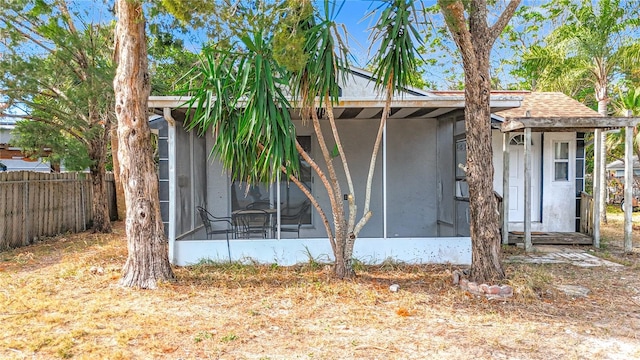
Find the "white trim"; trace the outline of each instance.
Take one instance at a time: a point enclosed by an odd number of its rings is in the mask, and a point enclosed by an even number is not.
[[[167,141],[168,147],[168,162],[169,194],[169,213],[168,220],[169,224],[168,239],[168,249],[169,259],[172,263],[176,261],[175,253],[176,227],[177,217],[175,209],[177,202],[177,190],[176,185],[177,181],[176,174],[176,165],[175,146],[176,130],[170,121],[167,121],[168,127],[168,137]],[[168,112],[170,116],[170,109],[165,108],[164,112],[166,117]]]
[[[561,183],[565,183],[570,182],[573,177],[571,169],[571,142],[567,140],[552,140],[552,158],[551,156],[552,163],[552,167],[551,182]],[[563,163],[567,165],[566,172],[566,179],[558,179],[556,172],[556,163]],[[555,147],[561,144],[567,144],[567,156],[565,159],[561,158],[556,158],[556,154],[557,148]],[[575,164],[575,156],[573,156],[574,162]]]
[[[448,263],[460,265],[471,265],[471,242],[470,237],[431,237],[429,238],[396,238],[392,239],[372,238],[363,238],[356,240],[353,257],[367,264],[379,264],[386,260],[390,260],[414,264]],[[289,266],[310,261],[310,255],[315,260],[321,262],[333,262],[333,255],[329,241],[325,238],[307,239],[296,239],[238,239],[230,241],[232,257],[231,261],[248,261],[268,264],[275,263],[284,266]],[[223,262],[229,261],[227,249],[227,244],[225,240],[181,240],[175,242],[175,256],[172,263],[179,266],[186,266],[196,264],[204,260]]]
[[[383,175],[382,179],[383,183],[382,185],[383,199],[383,238],[388,238],[387,231],[387,125],[385,122],[383,130],[383,145],[382,168]]]
[[[463,109],[465,105],[464,95],[456,95],[454,96],[405,96],[400,99],[393,99],[391,103],[391,107],[435,108],[442,108]],[[386,104],[386,100],[373,97],[363,98],[351,98],[341,97],[339,104],[333,107],[337,109],[344,108],[378,108],[383,109]],[[192,97],[172,96],[150,96],[148,100],[148,108],[187,108],[186,103]],[[520,106],[523,97],[518,96],[490,95],[490,105],[494,111],[511,108],[516,108]],[[292,108],[299,108],[298,104],[293,103]]]

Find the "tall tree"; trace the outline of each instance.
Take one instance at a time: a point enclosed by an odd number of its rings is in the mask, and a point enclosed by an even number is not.
[[[465,77],[465,122],[467,138],[467,163],[466,168],[470,202],[470,227],[472,247],[471,279],[481,282],[499,280],[505,277],[500,258],[500,239],[497,203],[493,193],[493,170],[491,140],[490,101],[491,81],[489,69],[490,63],[490,55],[493,44],[509,21],[519,4],[520,0],[511,0],[494,24],[489,26],[488,21],[489,13],[486,0],[437,0],[448,28],[457,46],[463,61]]]
[[[93,230],[99,232],[111,232],[111,226],[107,204],[105,177],[106,145],[109,134],[109,111],[112,107],[113,95],[108,85],[113,75],[110,50],[110,28],[85,20],[89,17],[78,11],[70,12],[66,1],[45,1],[17,0],[3,3],[0,9],[0,27],[4,40],[3,56],[0,62],[0,90],[9,100],[9,105],[22,106],[21,111],[3,112],[3,116],[35,121],[40,124],[23,124],[18,129],[36,128],[49,134],[48,140],[62,139],[76,145],[81,143],[89,157],[93,192]]]
[[[153,289],[157,287],[159,282],[173,279],[174,275],[168,259],[167,242],[160,213],[158,191],[158,177],[152,155],[147,103],[150,90],[150,80],[148,70],[144,12],[141,1],[129,0],[116,0],[116,14],[118,18],[116,28],[116,51],[117,69],[113,84],[115,92],[115,110],[118,121],[118,127],[120,174],[124,188],[126,205],[126,230],[128,246],[128,256],[123,271],[121,282],[123,286]]]
[[[614,100],[613,103],[616,115],[621,116],[640,116],[640,87],[631,88],[624,92],[619,89],[617,96]],[[625,129],[620,129],[620,131],[610,133],[607,137],[607,143],[608,155],[613,158],[622,159],[624,155],[625,137]],[[640,130],[637,125],[633,130],[634,132],[633,139],[635,155],[640,159]]]
[[[358,234],[372,216],[370,208],[371,185],[384,127],[393,95],[408,85],[416,66],[414,43],[417,33],[413,26],[413,2],[408,0],[385,1],[379,9],[379,18],[374,30],[373,40],[381,42],[380,50],[374,61],[378,87],[385,97],[386,103],[372,151],[366,182],[363,210],[357,208],[353,181],[333,113],[333,106],[338,101],[339,85],[348,75],[347,49],[333,19],[339,8],[327,0],[320,11],[314,9],[311,1],[288,1],[270,8],[245,8],[246,16],[253,26],[239,36],[240,42],[225,50],[207,51],[198,74],[199,83],[197,88],[189,89],[195,109],[189,126],[205,131],[212,126],[216,140],[213,150],[234,178],[249,182],[271,182],[278,179],[280,170],[305,193],[323,221],[335,258],[335,273],[338,278],[349,278],[355,275],[352,262],[353,249]],[[324,168],[310,156],[296,140],[295,128],[288,113],[292,103],[282,87],[287,85],[296,105],[300,106],[303,119],[311,122],[324,160]],[[298,179],[299,156],[309,163],[325,188],[329,199],[332,221],[313,195]],[[320,113],[326,114],[331,129],[325,134],[320,125]],[[343,205],[342,188],[346,184],[348,204],[347,210]],[[345,184],[340,184],[337,166],[341,166],[346,179]],[[328,144],[331,137],[336,147],[331,148]],[[276,29],[265,26],[276,23]],[[336,157],[340,161],[340,165],[334,164]],[[268,16],[273,16],[277,21],[269,20]]]

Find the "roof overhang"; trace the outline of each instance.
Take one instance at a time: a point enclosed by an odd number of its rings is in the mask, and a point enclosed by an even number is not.
[[[405,96],[391,101],[391,107],[390,118],[434,118],[455,110],[464,109],[465,103],[464,96]],[[385,100],[378,98],[340,98],[338,103],[334,105],[334,115],[340,119],[347,119],[357,118],[362,119],[379,118],[382,110],[385,106]],[[148,107],[162,109],[167,108],[174,109],[187,109],[190,97],[170,96],[149,96]],[[496,95],[490,97],[490,104],[492,112],[519,107],[523,97],[515,96]],[[292,117],[297,113],[295,109],[300,107],[294,102]]]
[[[591,132],[597,129],[601,129],[605,130],[616,129],[628,126],[635,126],[640,124],[640,117],[559,117],[537,118],[521,117],[523,118],[507,118],[501,127],[501,132],[506,132],[521,131],[528,127],[535,132]]]

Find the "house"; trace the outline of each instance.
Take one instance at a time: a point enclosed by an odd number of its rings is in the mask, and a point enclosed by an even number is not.
[[[378,157],[371,200],[373,215],[355,243],[354,257],[368,263],[377,263],[389,258],[412,263],[444,263],[467,264],[471,263],[471,243],[469,235],[469,199],[463,170],[466,154],[463,93],[431,92],[408,88],[403,95],[393,100],[381,152]],[[332,251],[324,228],[315,209],[304,216],[298,237],[289,233],[269,233],[266,239],[235,239],[226,242],[225,234],[213,234],[210,241],[195,208],[202,205],[215,216],[231,216],[234,212],[256,203],[268,204],[278,216],[299,208],[305,199],[300,190],[288,182],[252,186],[231,180],[217,159],[209,156],[213,143],[210,133],[203,137],[184,129],[185,98],[152,95],[148,106],[167,120],[166,170],[160,167],[161,192],[168,192],[167,213],[170,262],[179,265],[193,264],[208,258],[219,261],[250,259],[260,262],[289,265],[315,258],[332,259]],[[593,113],[580,104],[560,94],[516,92],[497,92],[491,94],[494,158],[496,173],[495,187],[498,194],[508,195],[508,226],[527,229],[525,218],[528,213],[518,193],[526,193],[524,178],[520,179],[522,158],[533,155],[535,165],[531,180],[535,201],[533,223],[537,231],[560,231],[575,232],[580,219],[576,212],[576,196],[584,186],[584,139],[581,131],[558,133],[544,131],[533,135],[533,153],[521,149],[531,128],[520,134],[516,128],[504,130],[504,125],[512,126],[510,111],[521,114],[528,110],[531,115],[562,116],[565,109],[572,116],[594,117]],[[361,210],[369,160],[384,103],[374,92],[370,73],[354,68],[349,82],[342,85],[342,94],[334,113],[354,180],[356,201]],[[314,158],[321,157],[311,124],[303,124],[295,108],[291,110],[299,141]],[[326,191],[303,163],[302,182],[317,198],[324,209],[330,209]],[[508,156],[511,160],[509,192],[502,191],[502,144],[506,138],[513,150]],[[328,129],[328,122],[321,119],[322,127]],[[162,190],[163,180],[169,189]]]
[[[613,161],[606,166],[607,171],[615,177],[620,178],[624,176],[625,164],[623,160],[618,159],[618,160]],[[638,157],[634,155],[633,158],[633,172],[634,176],[640,176],[640,161],[638,161]]]
[[[25,171],[50,172],[52,167],[41,159],[31,159],[24,154],[21,149],[10,145],[10,141],[12,137],[11,132],[15,126],[14,122],[10,121],[4,121],[0,119],[0,163],[4,165],[0,167],[0,171]]]

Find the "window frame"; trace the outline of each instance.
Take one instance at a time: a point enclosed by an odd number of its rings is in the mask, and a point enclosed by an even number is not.
[[[569,182],[571,179],[571,165],[570,167],[571,150],[570,146],[571,142],[566,140],[557,140],[552,143],[553,149],[552,157],[553,165],[553,182]],[[558,178],[558,174],[557,167],[558,164],[565,164],[566,168],[566,178]],[[565,143],[567,147],[566,152],[566,158],[558,158],[558,146],[562,146]]]

